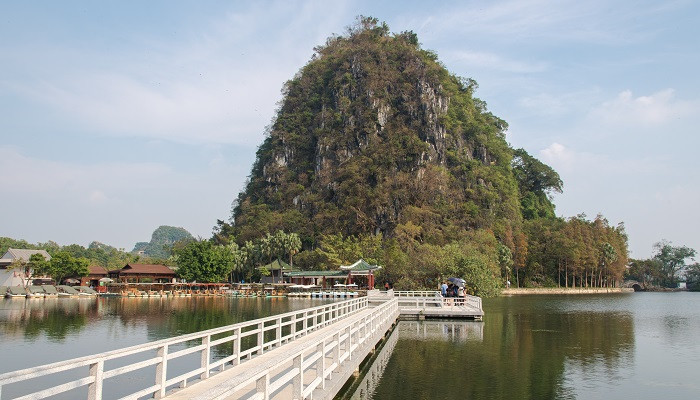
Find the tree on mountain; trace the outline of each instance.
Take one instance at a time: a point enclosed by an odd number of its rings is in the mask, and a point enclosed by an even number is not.
[[[554,207],[550,197],[553,192],[562,193],[563,183],[557,172],[547,165],[533,157],[521,147],[520,149],[514,150],[512,164],[514,174],[517,180],[520,192],[523,217],[527,219],[546,218],[552,218],[555,216],[554,211]]]

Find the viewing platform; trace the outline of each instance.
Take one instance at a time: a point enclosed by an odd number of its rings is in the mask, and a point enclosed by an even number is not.
[[[391,290],[385,291],[371,290],[366,293],[370,303],[376,303],[386,301],[390,299],[397,299],[401,318],[406,319],[447,318],[445,319],[458,318],[463,319],[482,320],[483,316],[482,302],[480,297],[467,295],[463,297],[443,297],[439,291],[397,291]]]
[[[359,373],[360,363],[373,353],[400,318],[432,317],[481,319],[480,299],[446,299],[432,292],[372,291],[366,296],[240,323],[66,361],[0,374],[0,395],[2,399],[39,399],[51,397],[57,399],[139,399],[143,398],[190,399],[330,399],[337,395],[349,380]]]

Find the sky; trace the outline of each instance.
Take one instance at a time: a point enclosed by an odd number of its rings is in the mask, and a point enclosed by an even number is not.
[[[591,219],[601,212],[613,226],[623,221],[629,236],[630,255],[635,258],[651,257],[654,243],[663,239],[700,250],[700,164],[698,160],[700,113],[700,1],[521,0],[511,1],[330,1],[201,1],[195,2],[143,1],[63,1],[0,2],[0,235],[35,242],[55,241],[62,245],[99,241],[129,251],[161,225],[179,226],[202,238],[209,238],[217,219],[229,219],[232,201],[243,188],[259,146],[280,102],[282,85],[310,60],[314,48],[333,34],[342,34],[358,15],[372,16],[387,23],[391,32],[415,31],[423,48],[433,50],[451,73],[478,81],[476,96],[488,103],[488,110],[510,123],[506,138],[514,148],[523,148],[557,170],[564,182],[564,192],[554,196],[557,216],[568,217],[584,213]]]

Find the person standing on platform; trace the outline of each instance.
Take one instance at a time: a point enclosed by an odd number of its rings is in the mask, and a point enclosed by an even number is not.
[[[446,297],[447,294],[447,290],[448,286],[446,282],[442,282],[441,287],[440,285],[441,293],[442,297]]]

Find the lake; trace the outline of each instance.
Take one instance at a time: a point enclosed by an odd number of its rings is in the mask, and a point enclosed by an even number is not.
[[[615,295],[525,296],[488,299],[484,301],[484,322],[452,321],[401,322],[393,332],[376,369],[353,398],[376,399],[620,399],[696,398],[700,386],[700,293],[631,293]],[[0,300],[0,373],[110,350],[321,304],[327,301],[313,299],[204,297],[200,298],[129,298]]]
[[[501,297],[484,301],[484,322],[401,322],[393,334],[398,338],[378,378],[354,394],[356,399],[667,399],[697,398],[700,388],[700,293],[628,293],[628,294]]]

